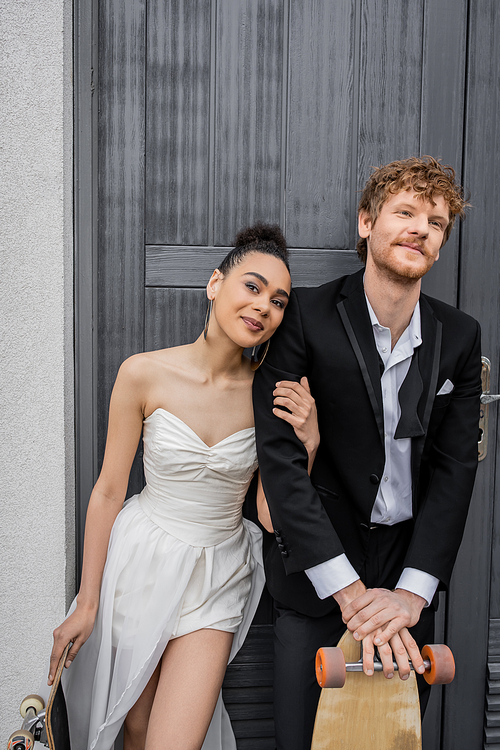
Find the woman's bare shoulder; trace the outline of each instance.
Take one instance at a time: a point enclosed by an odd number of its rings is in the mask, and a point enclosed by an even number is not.
[[[156,379],[159,375],[164,376],[166,370],[170,370],[175,371],[185,363],[189,356],[190,345],[181,346],[149,351],[135,354],[125,359],[119,369],[118,378],[133,384],[148,382]]]

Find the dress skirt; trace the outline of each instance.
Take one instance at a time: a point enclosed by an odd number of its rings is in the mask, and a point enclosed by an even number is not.
[[[204,628],[214,628],[235,633],[230,661],[242,645],[256,610],[264,583],[261,550],[261,533],[255,525],[244,519],[235,533],[220,543],[207,547],[193,546],[171,535],[148,517],[141,506],[140,496],[135,496],[126,503],[113,525],[102,583],[99,608],[93,632],[69,669],[64,671],[63,683],[68,709],[72,750],[110,750],[128,712],[142,693],[153,673],[170,639]],[[236,746],[229,719],[220,697],[202,750],[235,750]],[[68,614],[76,607],[75,599]]]

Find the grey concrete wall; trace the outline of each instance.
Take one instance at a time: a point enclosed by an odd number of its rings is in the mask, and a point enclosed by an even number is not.
[[[5,747],[8,736],[21,725],[17,706],[24,695],[37,690],[45,659],[50,650],[52,629],[62,620],[74,586],[73,344],[72,155],[72,24],[70,0],[0,0],[0,57],[1,61],[0,92],[0,334],[2,340],[0,370],[0,436],[1,442],[0,483],[0,745]]]

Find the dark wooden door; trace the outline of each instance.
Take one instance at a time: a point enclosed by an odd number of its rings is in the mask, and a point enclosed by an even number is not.
[[[206,304],[204,286],[238,229],[257,220],[281,223],[291,247],[294,285],[314,285],[359,268],[355,252],[357,192],[375,166],[399,157],[430,153],[453,165],[472,193],[473,210],[463,228],[456,228],[437,265],[425,281],[426,291],[476,315],[485,330],[485,350],[494,363],[492,389],[498,381],[498,263],[493,242],[499,192],[496,188],[499,54],[497,0],[342,0],[76,0],[77,120],[77,198],[87,190],[92,199],[77,204],[77,313],[78,457],[81,520],[103,451],[109,394],[121,360],[135,352],[192,341],[202,328]],[[425,750],[478,748],[482,745],[489,617],[500,623],[500,597],[490,585],[491,551],[498,561],[493,500],[496,471],[494,430],[490,430],[490,453],[482,464],[467,534],[449,597],[440,608],[439,631],[454,648],[459,666],[456,682],[447,689],[435,689],[425,726]],[[239,748],[274,748],[268,692],[254,695],[255,710],[243,705],[238,720]],[[252,632],[253,644],[242,658],[241,674],[261,672],[264,688],[269,675],[262,624]],[[248,701],[239,691],[246,679],[233,671],[229,679],[238,706]],[[95,115],[83,137],[78,126],[87,116],[83,105],[86,95]],[[93,105],[87,92],[88,66],[95,67]],[[136,491],[142,482],[139,457],[129,491]]]

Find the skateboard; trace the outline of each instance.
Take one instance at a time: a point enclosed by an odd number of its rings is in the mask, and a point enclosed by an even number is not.
[[[70,750],[68,719],[65,700],[61,683],[61,677],[71,644],[67,645],[59,662],[55,677],[46,706],[42,698],[37,695],[29,695],[21,702],[20,713],[24,720],[21,729],[11,735],[7,744],[7,750],[33,750],[35,741],[43,743],[51,750]]]
[[[402,682],[396,674],[392,679],[386,679],[383,674],[381,661],[375,661],[374,674],[367,677],[362,670],[361,643],[354,640],[348,630],[342,637],[337,647],[319,649],[316,658],[316,677],[322,689],[317,711],[311,750],[421,750],[421,725],[419,699],[415,672],[412,668],[408,680]],[[446,645],[438,644],[422,648],[426,671],[423,676],[429,684],[446,684],[452,681],[455,673],[455,665],[451,650]]]

